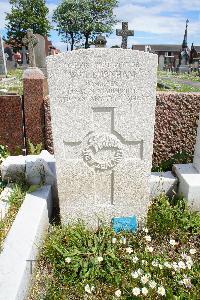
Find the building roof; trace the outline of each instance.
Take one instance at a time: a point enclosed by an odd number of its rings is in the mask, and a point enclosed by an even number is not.
[[[178,52],[180,51],[182,47],[181,45],[167,44],[162,44],[164,45],[158,44],[149,44],[150,48],[151,46],[151,51],[155,51],[156,53],[156,51],[171,52]],[[148,46],[143,44],[144,45],[134,45],[133,44],[132,49],[135,50],[145,51],[145,46]],[[194,45],[195,48],[197,52],[200,52],[200,46],[196,46]]]

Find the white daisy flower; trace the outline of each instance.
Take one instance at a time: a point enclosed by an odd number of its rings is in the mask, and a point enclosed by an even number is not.
[[[148,276],[146,275],[145,275],[141,277],[141,282],[144,284],[146,284],[149,280]]]
[[[165,294],[165,288],[163,286],[159,286],[157,292],[159,295],[164,296]]]
[[[120,241],[120,243],[125,245],[126,243],[126,238],[124,237],[122,237]]]
[[[136,287],[132,289],[132,292],[134,296],[138,296],[140,293],[140,288]]]
[[[120,291],[119,289],[115,291],[115,296],[119,298],[120,296],[121,298],[121,293],[122,295],[121,290]]]
[[[147,235],[144,237],[147,242],[151,242],[152,238],[151,240],[151,236]]]
[[[186,266],[190,271],[192,268],[193,263],[189,262],[191,261],[186,261]]]
[[[139,260],[137,256],[134,256],[132,259],[133,263],[137,263],[138,259]]]
[[[149,246],[147,246],[146,249],[148,252],[152,253],[154,249],[153,247]]]
[[[148,262],[145,260],[143,260],[141,261],[142,265],[148,265]]]
[[[143,287],[141,291],[142,291],[142,294],[146,296],[148,293],[148,289],[145,287]]]
[[[154,289],[157,285],[157,284],[154,280],[150,280],[152,281],[148,281],[150,282],[148,283],[150,288]]]
[[[177,243],[174,239],[170,239],[170,242],[169,240],[170,245],[174,246],[178,244]]]
[[[137,272],[139,275],[139,276],[143,274],[145,272],[143,270],[139,268],[137,271]]]
[[[197,250],[196,252],[196,249],[193,248],[189,250],[190,254],[192,255],[196,254]]]
[[[164,264],[163,265],[167,268],[171,268],[172,267],[170,263],[168,262],[164,262]]]
[[[175,271],[179,270],[179,267],[177,263],[175,261],[174,263],[173,261],[172,266]]]
[[[70,257],[66,257],[65,260],[65,262],[69,264],[71,262],[71,258]]]
[[[97,257],[97,260],[100,264],[103,260],[103,257],[99,256],[101,257]]]
[[[131,276],[136,279],[136,277],[137,279],[139,275],[137,271],[134,272],[133,273],[132,271]]]
[[[157,267],[159,265],[158,261],[154,260],[153,262],[152,260],[152,266]]]
[[[91,294],[91,290],[89,285],[88,283],[85,287],[85,292],[86,292],[90,294]]]
[[[117,238],[113,237],[112,240],[112,244],[115,244],[117,242]]]
[[[130,247],[128,247],[125,249],[128,254],[129,254],[133,253],[133,249]]]
[[[181,262],[178,262],[178,267],[181,269],[186,269],[186,266],[184,262],[183,261],[179,261]]]
[[[183,283],[187,288],[191,288],[192,284],[191,285],[191,280],[189,278],[185,277],[182,281]]]

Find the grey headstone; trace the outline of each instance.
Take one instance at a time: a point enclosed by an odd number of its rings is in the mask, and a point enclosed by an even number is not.
[[[4,50],[3,40],[0,34],[0,75],[4,75],[5,76],[7,75],[6,60]]]
[[[109,223],[112,217],[118,217],[136,215],[139,219],[145,216],[149,202],[150,190],[149,180],[152,162],[156,97],[157,69],[157,55],[138,51],[119,49],[92,49],[84,50],[79,50],[48,57],[47,64],[54,143],[61,217],[63,223],[67,223],[78,219],[82,219],[91,226],[96,227],[99,219]]]
[[[46,76],[46,72],[45,73],[44,69],[46,70],[46,58],[45,43],[45,39],[42,35],[38,34],[36,34],[38,41],[38,42],[34,49],[35,57],[36,67],[40,68],[45,74]]]
[[[163,55],[160,55],[159,58],[159,70],[163,70],[164,68],[164,64],[165,66],[164,61],[165,59]]]

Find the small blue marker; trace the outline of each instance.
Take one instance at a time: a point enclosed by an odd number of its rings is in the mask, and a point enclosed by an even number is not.
[[[115,233],[118,233],[122,231],[132,232],[136,232],[138,227],[137,219],[136,216],[132,216],[128,217],[117,217],[113,218],[111,222],[112,222],[112,226]]]

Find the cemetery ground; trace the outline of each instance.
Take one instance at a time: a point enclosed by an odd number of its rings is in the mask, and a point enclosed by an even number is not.
[[[109,300],[113,299],[180,299],[197,300],[200,296],[200,290],[199,262],[200,257],[199,250],[200,243],[199,239],[200,217],[198,213],[190,212],[184,199],[175,197],[171,200],[163,194],[152,201],[147,215],[146,224],[135,233],[128,233],[122,232],[116,235],[111,228],[102,226],[96,231],[89,231],[82,222],[67,226],[52,226],[41,251],[34,276],[32,289],[28,300],[51,299],[51,300],[70,299],[76,300],[81,299]]]
[[[157,90],[161,91],[165,91],[190,92],[200,92],[200,77],[197,72],[194,72],[190,74],[187,74],[173,73],[165,71],[158,71],[158,85]],[[23,93],[23,85],[22,80],[23,70],[19,68],[16,69],[9,72],[8,73],[8,77],[0,82],[0,96],[1,94],[12,93],[22,95]],[[194,83],[194,86],[187,84],[190,83],[190,84]]]
[[[3,94],[15,94],[22,95],[23,93],[23,85],[22,80],[23,70],[18,68],[9,72],[7,78],[2,78],[2,80],[0,80],[0,95]]]
[[[161,92],[166,90],[171,91],[171,90],[179,92],[200,92],[200,77],[198,73],[199,72],[193,72],[189,74],[183,73],[175,73],[164,71],[158,71],[158,88]]]

